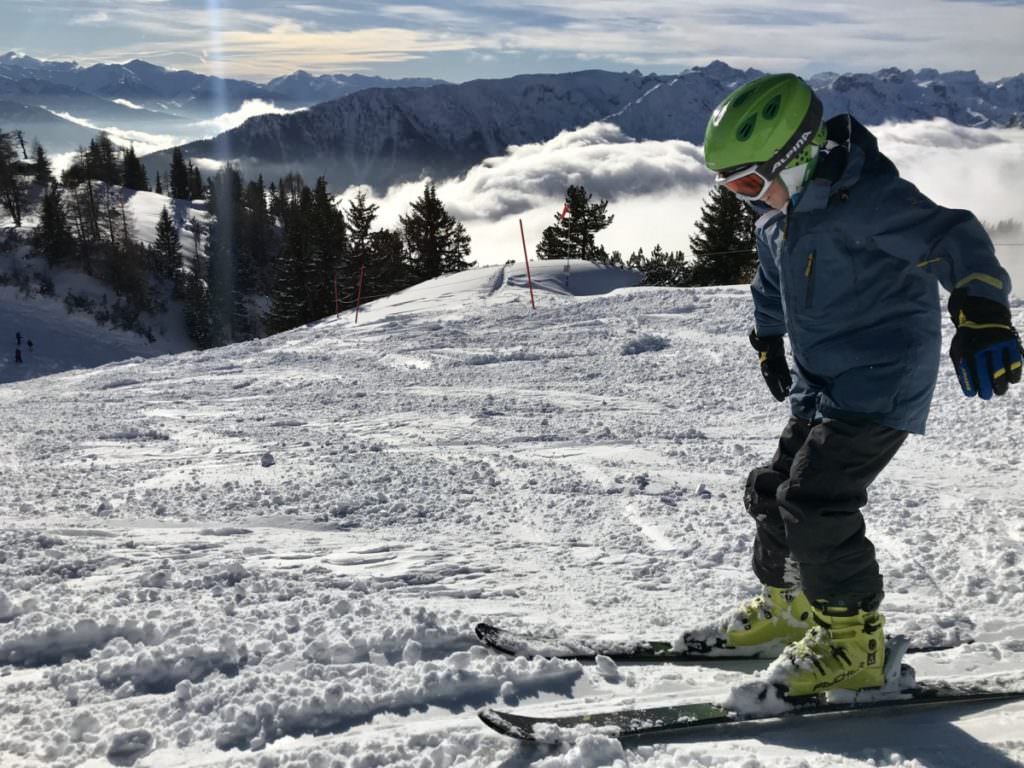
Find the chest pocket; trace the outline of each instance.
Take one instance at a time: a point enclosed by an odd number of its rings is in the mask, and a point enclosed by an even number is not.
[[[791,295],[793,306],[798,314],[814,318],[827,317],[839,321],[848,312],[853,320],[858,312],[859,300],[854,256],[844,244],[826,235],[815,235],[802,238],[791,248],[789,254]]]

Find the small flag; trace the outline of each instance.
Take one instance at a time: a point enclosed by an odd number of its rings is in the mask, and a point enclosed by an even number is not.
[[[566,202],[563,207],[563,209],[561,215],[561,219],[564,220],[567,216],[569,212],[569,206],[568,202]]]

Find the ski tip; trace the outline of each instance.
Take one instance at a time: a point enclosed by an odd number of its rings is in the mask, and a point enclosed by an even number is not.
[[[500,712],[489,707],[478,710],[478,716],[481,721],[490,728],[500,734],[506,736],[521,740],[531,741],[535,741],[536,738],[533,733],[511,722]]]
[[[490,645],[499,633],[498,627],[482,622],[475,624],[474,630],[475,634],[480,641]]]

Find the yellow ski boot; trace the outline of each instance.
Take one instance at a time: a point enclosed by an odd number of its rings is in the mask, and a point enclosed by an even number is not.
[[[738,648],[764,647],[766,655],[775,655],[787,645],[803,637],[812,624],[811,617],[813,609],[801,590],[764,586],[761,594],[749,600],[724,619],[720,627],[728,646]],[[774,654],[767,653],[773,646],[777,646]]]
[[[834,690],[857,690],[882,687],[885,682],[885,654],[884,617],[878,612],[837,610],[830,614],[827,606],[816,605],[811,608],[815,625],[799,640],[789,645],[769,668],[768,675],[770,682],[783,689],[787,698],[809,696]]]

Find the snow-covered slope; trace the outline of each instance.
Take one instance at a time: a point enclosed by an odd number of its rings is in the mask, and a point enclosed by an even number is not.
[[[0,651],[0,761],[3,765],[272,766],[542,766],[546,768],[705,766],[1009,766],[1024,759],[1024,704],[749,728],[733,739],[705,742],[695,736],[624,745],[598,733],[553,750],[516,745],[486,730],[473,715],[478,705],[589,697],[592,701],[723,698],[741,672],[664,666],[606,668],[499,658],[476,646],[470,627],[479,619],[539,630],[556,628],[623,637],[672,636],[754,592],[749,556],[753,530],[740,500],[746,472],[769,457],[786,412],[765,391],[745,336],[751,318],[746,288],[618,290],[588,297],[565,295],[560,262],[537,265],[538,304],[533,312],[518,269],[493,267],[438,280],[364,310],[261,341],[0,387]],[[887,577],[887,627],[922,639],[970,633],[975,644],[914,659],[919,676],[1000,677],[993,685],[1024,687],[1024,522],[1016,510],[1024,485],[1011,430],[1024,411],[1019,390],[991,404],[962,399],[950,371],[943,369],[929,437],[912,439],[873,488],[866,518]],[[578,272],[572,263],[569,278],[629,286],[633,276]]]
[[[34,258],[30,246],[23,244],[0,253],[0,274],[9,285],[0,285],[0,383],[26,380],[79,368],[89,368],[135,357],[146,358],[189,350],[194,346],[187,337],[182,306],[168,299],[168,311],[141,319],[143,325],[151,328],[154,340],[150,341],[138,334],[101,325],[87,312],[69,310],[68,295],[101,306],[115,300],[114,292],[108,285],[75,269],[60,267],[51,269],[42,258]],[[178,229],[184,260],[189,263],[196,253],[196,241],[192,234],[193,220],[200,222],[200,230],[208,225],[209,217],[203,201],[172,200],[162,195],[117,188],[117,193],[123,196],[135,239],[148,244],[154,243],[161,210],[167,206]],[[27,218],[19,234],[23,243],[27,243],[38,220],[34,215]],[[53,281],[53,295],[40,295],[40,275],[47,275]],[[0,215],[0,238],[6,239],[11,232],[9,218]],[[23,336],[22,363],[15,362],[17,332]],[[20,281],[30,285],[29,292],[16,288]],[[203,248],[205,234],[201,231],[199,248]],[[30,338],[33,343],[31,353],[26,343]]]

